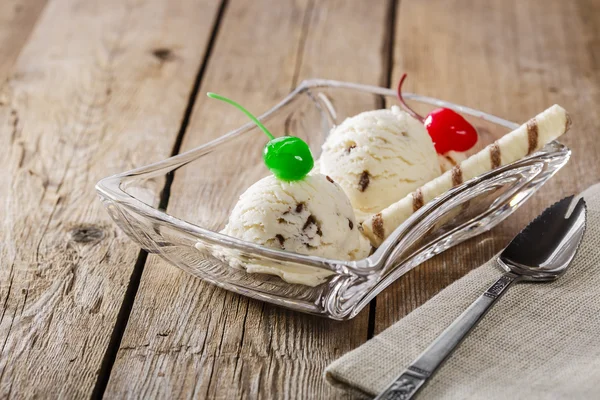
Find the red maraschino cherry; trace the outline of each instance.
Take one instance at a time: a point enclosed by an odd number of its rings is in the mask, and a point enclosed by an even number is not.
[[[404,74],[400,80],[397,91],[397,95],[400,102],[404,109],[412,116],[422,122],[425,126],[434,144],[438,154],[444,154],[452,150],[462,152],[469,150],[477,143],[478,137],[477,133],[474,127],[459,114],[450,109],[444,108],[439,108],[432,111],[424,118],[411,109],[405,102],[402,96],[401,87],[408,74]]]

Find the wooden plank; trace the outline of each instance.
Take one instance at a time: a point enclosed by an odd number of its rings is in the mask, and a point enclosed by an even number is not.
[[[0,82],[4,82],[20,52],[27,40],[46,4],[47,0],[3,0],[0,4]]]
[[[92,392],[139,249],[111,222],[94,193],[94,184],[102,177],[167,157],[173,147],[196,75],[211,34],[211,27],[219,5],[219,1],[159,0],[148,2],[109,0],[84,1],[56,0],[49,3],[35,30],[20,55],[10,79],[0,90],[0,145],[7,153],[0,178],[0,260],[0,399],[15,395],[23,398],[44,397],[87,398]]]
[[[288,311],[226,292],[189,276],[152,255],[145,268],[140,287],[106,392],[108,397],[215,398],[326,398],[342,396],[324,383],[321,376],[324,367],[343,353],[361,344],[367,337],[367,310],[350,322],[340,323]],[[275,2],[262,0],[252,2],[232,1],[228,4],[200,91],[193,117],[183,143],[183,150],[194,147],[246,121],[243,116],[231,111],[223,119],[224,106],[201,95],[208,90],[231,96],[258,112],[265,110],[285,95],[301,79],[308,77],[332,78],[378,84],[387,78],[387,66],[383,53],[389,2],[337,1],[314,2],[291,0]],[[197,188],[198,170],[184,168],[176,173],[168,209],[169,213],[197,220],[202,218],[199,204],[214,200]],[[355,58],[358,53],[365,62],[357,62]],[[140,371],[133,380],[131,371]],[[245,188],[253,181],[241,182]],[[213,193],[225,190],[221,185]]]
[[[596,133],[599,129],[600,79],[596,72],[600,66],[598,41],[600,9],[597,3],[583,0],[570,2],[538,0],[527,2],[497,0],[490,2],[466,1],[401,1],[397,21],[394,72],[394,79],[398,79],[404,71],[408,73],[407,90],[474,107],[514,121],[524,121],[554,103],[560,104],[571,112],[573,129],[561,140],[574,151],[570,163],[550,181],[516,213],[492,231],[446,252],[412,271],[387,289],[377,298],[376,331],[381,331],[427,300],[444,287],[486,261],[505,246],[520,229],[546,207],[563,196],[580,191],[600,179],[600,164],[597,159],[600,148]]]

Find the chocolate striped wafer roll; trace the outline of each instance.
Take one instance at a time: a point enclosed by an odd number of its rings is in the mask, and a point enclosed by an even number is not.
[[[565,109],[557,105],[554,105],[511,132],[505,135],[479,152],[473,155],[435,179],[429,182],[399,201],[389,206],[379,213],[371,216],[362,223],[363,232],[369,239],[372,245],[377,247],[402,223],[425,204],[450,189],[468,180],[499,167],[516,161],[538,150],[546,144],[559,137],[569,129],[571,121]]]

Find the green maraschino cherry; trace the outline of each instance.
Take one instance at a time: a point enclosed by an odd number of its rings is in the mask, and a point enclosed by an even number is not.
[[[297,137],[291,136],[286,136],[275,138],[263,124],[252,114],[238,103],[225,97],[209,92],[208,97],[220,100],[230,104],[237,108],[245,114],[270,138],[269,142],[265,145],[263,152],[263,160],[268,169],[278,178],[285,181],[295,181],[303,179],[312,169],[314,165],[314,160],[310,150],[306,142]]]

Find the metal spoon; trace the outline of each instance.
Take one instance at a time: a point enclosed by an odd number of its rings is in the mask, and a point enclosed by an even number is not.
[[[390,400],[411,399],[416,394],[502,295],[511,284],[524,281],[531,282],[546,282],[555,280],[564,273],[572,261],[581,242],[585,230],[586,214],[586,204],[582,198],[572,207],[573,195],[561,200],[548,208],[515,237],[501,254],[498,260],[499,265],[508,272],[501,277],[448,327],[440,335],[423,353],[375,399]]]

